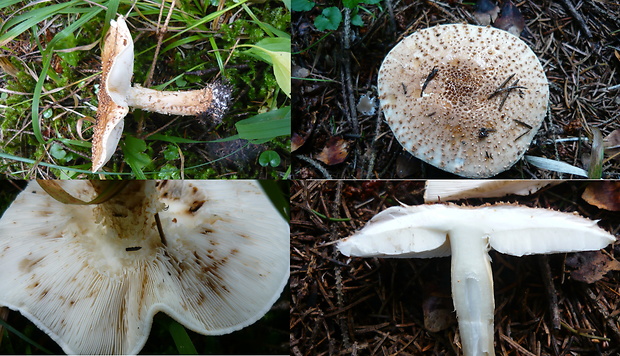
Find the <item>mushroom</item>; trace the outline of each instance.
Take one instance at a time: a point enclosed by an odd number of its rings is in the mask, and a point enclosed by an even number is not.
[[[213,83],[200,90],[184,91],[160,91],[142,87],[138,85],[131,87],[131,79],[133,75],[134,52],[131,34],[123,16],[119,16],[116,21],[111,20],[109,30],[105,38],[102,56],[102,73],[101,86],[98,94],[99,106],[97,112],[97,121],[93,138],[92,158],[93,164],[91,171],[95,172],[108,162],[115,151],[123,130],[123,120],[128,111],[130,106],[148,111],[171,115],[203,115],[210,116],[216,122],[220,122],[230,103],[231,87],[220,82]]]
[[[563,182],[560,180],[427,180],[425,184],[424,199],[424,203],[434,202],[451,201],[470,198],[478,198],[501,197],[512,194],[519,195],[529,195],[549,185],[555,185]]]
[[[255,181],[131,181],[121,192],[99,205],[70,205],[61,203],[45,193],[37,182],[31,182],[5,212],[0,222],[0,305],[20,312],[48,334],[69,354],[137,354],[147,340],[154,315],[162,311],[195,332],[207,335],[227,334],[254,323],[268,311],[287,283],[289,271],[289,226]],[[71,195],[83,201],[90,201],[98,194],[100,184],[83,181],[70,181],[58,183]]]
[[[520,39],[504,31],[492,28],[461,24],[436,26],[418,31],[405,38],[390,51],[383,62],[378,75],[378,89],[380,101],[387,122],[404,149],[423,161],[444,170],[461,176],[476,178],[490,177],[508,169],[522,157],[546,115],[549,95],[548,83],[541,65],[533,51]]]
[[[457,316],[464,355],[494,355],[493,328],[494,307],[493,282],[488,251],[492,248],[499,252],[516,256],[598,250],[615,241],[615,237],[597,226],[596,222],[576,215],[551,210],[513,205],[488,205],[480,207],[468,207],[436,204],[432,205],[390,207],[373,217],[363,229],[351,236],[340,241],[336,247],[345,256],[399,258],[423,258],[440,257],[452,255],[451,280],[453,301]]]

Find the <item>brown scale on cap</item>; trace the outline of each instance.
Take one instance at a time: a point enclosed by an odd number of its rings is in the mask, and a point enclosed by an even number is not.
[[[387,120],[396,137],[406,150],[425,162],[457,175],[475,178],[490,177],[510,168],[525,152],[541,124],[547,111],[548,95],[548,83],[541,65],[533,51],[520,39],[502,30],[463,24],[437,26],[419,31],[406,38],[390,51],[380,69],[378,83],[381,104]]]

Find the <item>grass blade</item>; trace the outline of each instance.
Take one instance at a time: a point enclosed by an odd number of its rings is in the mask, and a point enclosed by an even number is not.
[[[185,328],[177,322],[173,320],[169,326],[169,331],[175,343],[178,353],[184,355],[193,355],[198,354]]]

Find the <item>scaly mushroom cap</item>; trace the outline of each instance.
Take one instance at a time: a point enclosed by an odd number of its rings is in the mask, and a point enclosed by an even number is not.
[[[0,304],[19,311],[52,337],[69,354],[134,354],[140,351],[149,334],[153,316],[161,310],[191,330],[208,335],[224,334],[243,328],[261,318],[277,299],[288,279],[289,267],[289,227],[255,181],[132,181],[120,194],[102,204],[82,206],[61,204],[45,193],[36,182],[31,182],[6,211],[0,222]],[[84,181],[62,182],[63,188],[79,199],[90,201],[96,194],[93,186]],[[159,216],[161,233],[156,219],[155,214]]]
[[[122,134],[124,125],[124,118],[129,111],[127,98],[131,85],[131,78],[133,74],[134,48],[130,32],[123,17],[119,16],[117,21],[111,20],[110,28],[105,38],[102,56],[102,76],[98,96],[99,105],[97,112],[97,121],[94,131],[92,146],[92,171],[95,172],[108,162],[115,151]]]
[[[490,177],[508,169],[524,154],[545,117],[549,94],[548,83],[541,65],[533,51],[520,39],[504,31],[488,27],[459,24],[437,26],[421,30],[404,39],[389,52],[382,65],[378,77],[379,98],[386,118],[397,139],[405,149],[421,160],[449,172],[462,176],[476,178]]]

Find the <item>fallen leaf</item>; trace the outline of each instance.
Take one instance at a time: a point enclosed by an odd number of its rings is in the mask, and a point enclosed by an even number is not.
[[[291,152],[293,152],[300,148],[305,143],[306,139],[307,138],[296,133],[292,133],[291,142]]]
[[[587,251],[573,254],[566,259],[566,266],[577,268],[571,272],[571,276],[574,280],[587,283],[593,283],[603,278],[606,273],[610,271],[616,271],[620,270],[620,262],[605,254],[600,251]]]
[[[322,151],[316,158],[318,160],[328,165],[335,165],[343,162],[347,158],[348,154],[349,142],[339,137],[331,137],[325,146]]]
[[[582,199],[583,199],[590,204],[599,208],[611,211],[620,211],[620,182],[616,181],[603,181],[599,182],[592,182],[587,186],[582,195]]]
[[[617,130],[612,131],[608,136],[604,138],[603,143],[604,141],[605,153],[609,156],[614,156],[617,161],[620,156],[616,156],[620,151],[620,129],[615,129]]]
[[[303,123],[300,128],[295,129],[296,132],[292,132],[291,143],[291,152],[293,152],[300,148],[307,142],[311,135],[316,125],[317,120],[316,117],[316,112],[312,112],[305,115],[301,120]]]
[[[438,289],[439,287],[433,284],[425,285],[425,289],[428,289],[422,305],[424,318],[424,327],[431,332],[438,332],[446,329],[456,323],[456,319],[452,300],[448,294],[443,293]]]
[[[10,76],[17,77],[19,71],[12,63],[7,56],[0,56],[0,69],[1,69]]]
[[[615,52],[615,55],[618,60],[620,60],[620,52],[617,51],[617,50],[613,51]]]

